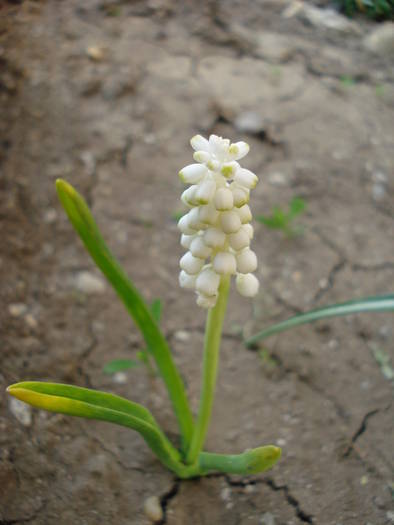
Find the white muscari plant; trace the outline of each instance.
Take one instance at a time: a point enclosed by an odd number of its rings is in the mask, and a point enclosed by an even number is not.
[[[181,170],[180,176],[189,186],[182,195],[182,201],[191,209],[179,222],[182,246],[188,251],[181,258],[179,280],[181,287],[197,291],[197,305],[207,309],[200,404],[196,417],[192,412],[183,379],[173,359],[168,343],[159,327],[157,315],[111,253],[100,232],[85,201],[71,185],[61,179],[56,182],[58,196],[72,224],[92,258],[119,296],[145,340],[147,352],[155,361],[158,373],[164,381],[179,426],[180,446],[175,448],[149,410],[142,405],[112,394],[71,385],[37,381],[19,382],[8,387],[9,394],[35,407],[54,412],[109,422],[130,428],[138,432],[163,464],[181,478],[191,478],[217,472],[246,475],[260,473],[272,467],[282,454],[280,448],[273,445],[259,447],[236,454],[222,454],[203,451],[212,409],[216,381],[222,330],[231,278],[234,274],[238,292],[245,297],[255,297],[260,284],[254,273],[257,267],[257,257],[250,247],[253,232],[251,211],[248,205],[250,191],[257,183],[257,176],[240,166],[238,161],[248,153],[250,147],[244,142],[232,143],[212,134],[208,140],[197,134],[191,141],[196,162]],[[245,341],[246,345],[253,345],[263,338],[301,324],[324,318],[369,311],[394,311],[394,293],[330,306],[298,315],[264,330]]]
[[[195,290],[197,294],[197,304],[205,308],[213,308],[216,304],[221,277],[235,274],[237,291],[245,297],[253,297],[259,291],[259,281],[253,274],[257,268],[257,257],[250,247],[250,242],[253,237],[252,214],[248,204],[251,189],[256,186],[258,179],[254,173],[241,167],[237,161],[246,156],[249,151],[249,146],[245,141],[231,144],[229,140],[212,134],[208,140],[197,134],[191,140],[191,146],[195,151],[193,157],[197,164],[189,164],[178,173],[183,182],[190,185],[182,194],[181,201],[191,209],[179,220],[178,226],[182,233],[181,245],[188,250],[180,261],[181,271],[179,277],[179,283],[181,287]]]

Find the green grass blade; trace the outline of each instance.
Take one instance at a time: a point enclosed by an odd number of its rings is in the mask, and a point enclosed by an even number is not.
[[[146,304],[140,294],[111,253],[101,235],[90,211],[85,201],[73,187],[62,179],[56,180],[56,186],[59,198],[73,226],[83,242],[89,254],[111,284],[121,299],[143,335],[148,348],[152,354],[169,393],[180,427],[183,445],[185,450],[190,441],[193,430],[193,420],[182,379],[174,363],[167,343],[152,315],[150,309]]]
[[[263,330],[246,340],[245,344],[250,347],[259,341],[277,333],[287,330],[296,326],[327,318],[367,312],[375,312],[394,311],[394,294],[388,294],[390,295],[374,296],[358,300],[354,300],[346,302],[315,309],[305,313],[297,315]]]
[[[173,447],[159,427],[150,413],[146,408],[121,397],[98,391],[63,384],[34,382],[21,382],[8,387],[7,392],[16,398],[35,407],[49,411],[79,417],[109,422],[130,428],[140,433],[146,442],[163,463],[172,470],[178,471],[180,464],[180,453]]]
[[[114,374],[114,373],[126,370],[137,367],[141,365],[141,363],[135,360],[131,359],[115,359],[104,365],[103,372],[107,374]]]

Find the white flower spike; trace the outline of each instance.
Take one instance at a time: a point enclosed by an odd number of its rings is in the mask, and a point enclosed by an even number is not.
[[[236,287],[239,293],[246,297],[252,297],[257,294],[259,287],[258,279],[252,274],[257,268],[257,256],[249,247],[253,237],[252,216],[248,203],[250,191],[256,186],[258,179],[254,173],[241,167],[237,161],[246,156],[249,151],[249,145],[244,142],[238,142],[231,144],[229,140],[212,134],[208,140],[197,134],[191,140],[191,146],[195,151],[193,157],[197,164],[188,165],[178,173],[183,182],[190,185],[183,193],[181,199],[189,209],[188,213],[180,219],[178,226],[182,233],[181,245],[188,250],[180,260],[181,271],[179,277],[180,286],[187,289],[194,289],[197,294],[197,305],[206,308],[213,308],[216,304],[221,275],[236,275]]]

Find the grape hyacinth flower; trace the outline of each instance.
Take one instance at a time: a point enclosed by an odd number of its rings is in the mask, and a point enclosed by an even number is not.
[[[206,308],[213,308],[216,304],[221,277],[227,275],[235,275],[237,291],[245,297],[253,297],[258,293],[259,281],[253,273],[257,268],[257,256],[250,248],[250,242],[253,237],[252,216],[248,203],[251,189],[256,186],[258,179],[254,173],[240,166],[238,161],[249,153],[249,145],[244,142],[230,143],[229,139],[224,139],[212,134],[208,140],[197,134],[191,140],[191,146],[195,151],[193,157],[196,163],[188,165],[178,173],[183,182],[191,185],[182,193],[181,200],[190,210],[178,221],[178,226],[182,233],[181,245],[188,250],[180,260],[181,271],[179,277],[180,287],[194,289],[197,294],[197,305]]]

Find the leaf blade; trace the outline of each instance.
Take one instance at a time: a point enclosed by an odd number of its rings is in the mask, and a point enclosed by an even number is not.
[[[72,224],[95,263],[101,270],[123,302],[126,308],[140,330],[145,340],[148,349],[155,359],[158,368],[165,383],[177,417],[185,450],[190,441],[194,426],[192,414],[190,409],[182,379],[173,361],[168,345],[151,312],[137,289],[127,276],[108,248],[102,236],[85,201],[82,197],[72,186],[62,179],[58,179],[55,184],[59,198]]]
[[[258,341],[280,332],[284,331],[299,325],[308,323],[327,318],[354,314],[366,312],[379,312],[394,311],[394,294],[390,294],[379,296],[373,296],[357,300],[353,300],[342,303],[339,303],[316,309],[310,311],[305,313],[299,314],[265,329],[256,334],[245,341],[246,346],[252,346]]]
[[[9,386],[6,391],[16,398],[37,408],[71,416],[108,422],[127,427],[139,432],[145,441],[152,450],[167,467],[175,471],[180,468],[180,454],[171,444],[161,430],[148,410],[144,407],[119,396],[85,388],[54,383],[34,382],[21,382]]]

